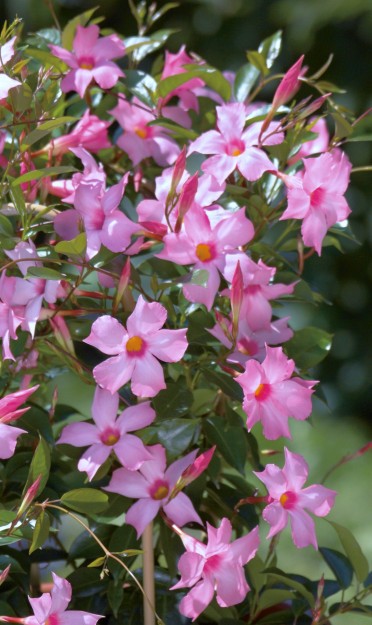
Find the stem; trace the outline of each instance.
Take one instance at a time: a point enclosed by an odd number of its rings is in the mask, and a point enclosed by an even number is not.
[[[66,514],[72,518],[83,527],[101,548],[107,558],[111,558],[120,564],[136,584],[157,620],[158,625],[164,625],[164,623],[156,612],[153,604],[147,595],[142,585],[122,560],[117,556],[110,552],[97,536],[94,533],[79,517],[72,512],[58,505],[52,504],[47,501],[40,504],[36,502],[35,506],[43,509],[48,508],[52,508],[58,510],[63,513]]]
[[[154,567],[153,536],[153,524],[152,522],[147,525],[144,531],[142,538],[143,556],[143,572],[144,600],[143,608],[144,610],[144,625],[155,625],[155,611],[153,606],[155,606],[155,590]]]

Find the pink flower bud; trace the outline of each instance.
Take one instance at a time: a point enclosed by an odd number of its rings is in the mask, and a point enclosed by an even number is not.
[[[11,567],[10,563],[0,574],[0,587],[2,584],[6,579],[9,573]]]
[[[188,179],[183,186],[180,194],[178,206],[178,215],[175,227],[175,233],[179,233],[181,229],[183,220],[186,214],[190,208],[194,200],[198,187],[198,173],[196,173]]]
[[[169,195],[172,196],[175,192],[185,170],[186,162],[186,147],[185,145],[177,158],[174,165],[173,170]]]
[[[231,293],[232,322],[232,335],[235,340],[238,334],[239,316],[241,307],[243,299],[244,289],[244,284],[243,277],[239,260],[236,266],[232,280]]]
[[[131,266],[129,256],[127,259],[121,274],[119,281],[117,290],[114,301],[113,308],[116,311],[121,300],[128,286],[130,280]]]
[[[193,463],[186,468],[181,475],[174,487],[170,495],[169,500],[173,499],[183,489],[205,471],[209,464],[213,456],[216,446],[213,446],[212,448],[201,454],[195,459]]]
[[[299,80],[302,73],[302,66],[304,55],[302,55],[296,62],[284,75],[274,95],[271,109],[276,110],[294,96],[300,86]]]

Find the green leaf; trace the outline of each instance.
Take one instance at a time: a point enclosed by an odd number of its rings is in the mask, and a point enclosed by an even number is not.
[[[228,396],[240,402],[244,401],[243,400],[243,392],[240,386],[236,382],[233,378],[223,373],[220,373],[211,368],[206,369],[202,368],[203,374],[207,380],[215,385],[220,390]]]
[[[86,247],[86,233],[81,233],[76,237],[68,241],[62,241],[58,243],[54,246],[55,251],[61,254],[68,256],[77,256],[81,257],[85,253]]]
[[[166,43],[170,36],[179,31],[176,29],[162,29],[149,36],[142,37],[138,36],[128,38],[124,40],[124,42],[126,49],[126,55],[133,54],[133,59],[138,63],[151,53],[159,49]]]
[[[209,442],[217,446],[218,450],[227,462],[244,476],[244,472],[247,455],[247,442],[242,427],[228,425],[222,417],[211,417],[203,420],[203,429]]]
[[[42,477],[37,492],[34,497],[36,497],[43,491],[49,477],[51,462],[51,458],[49,446],[45,440],[41,436],[39,442],[32,459],[26,483],[24,488],[23,497],[27,490],[36,480],[41,475]]]
[[[62,39],[61,43],[62,47],[68,49],[66,50],[71,50],[73,45],[73,41],[76,31],[78,25],[86,26],[98,7],[94,7],[78,15],[67,23],[62,33]]]
[[[159,442],[166,448],[169,453],[176,456],[183,453],[189,446],[198,433],[198,429],[199,421],[196,419],[176,419],[174,418],[169,421],[165,420],[159,423],[156,431]]]
[[[26,278],[31,277],[29,276],[34,276],[48,280],[61,280],[63,276],[57,271],[53,269],[45,267],[29,267],[27,273]]]
[[[309,604],[312,609],[315,603],[315,599],[311,592],[306,589],[304,585],[299,582],[292,579],[292,578],[281,571],[273,567],[263,571],[269,574],[272,581],[277,581],[293,589],[306,599]]]
[[[269,73],[265,58],[264,57],[260,52],[256,51],[248,51],[247,53],[247,57],[250,64],[256,68],[259,72],[265,76]]]
[[[49,515],[43,510],[42,510],[36,521],[35,528],[33,534],[32,542],[29,550],[29,554],[42,547],[49,535],[50,523]]]
[[[15,179],[12,183],[12,187],[16,187],[22,184],[30,181],[61,174],[77,172],[75,168],[70,166],[54,166],[56,167],[51,167],[40,170],[33,170],[26,173],[22,175]]]
[[[333,527],[337,533],[346,555],[348,558],[355,572],[357,578],[359,582],[363,582],[367,577],[369,570],[368,560],[363,553],[359,544],[349,529],[342,526],[332,521],[328,521]]]
[[[22,83],[22,85],[12,88],[9,93],[12,103],[13,107],[17,113],[23,113],[25,110],[30,108],[32,103],[33,95],[32,89],[30,87],[27,83]]]
[[[234,91],[235,99],[240,102],[244,102],[248,96],[253,86],[260,74],[260,72],[255,66],[249,63],[241,67],[236,74],[234,84]],[[247,190],[244,188],[243,192]]]
[[[108,495],[105,493],[99,490],[91,488],[81,488],[72,490],[62,495],[61,500],[62,503],[73,510],[88,514],[95,514],[105,509],[108,503]]]
[[[260,596],[257,606],[257,612],[282,602],[294,599],[293,591],[277,589],[270,589],[264,590]]]
[[[59,71],[64,72],[66,69],[66,64],[60,59],[56,57],[50,52],[44,50],[40,50],[33,48],[28,48],[23,52],[32,58],[40,61],[44,67],[52,66],[56,67]]]
[[[52,130],[70,122],[78,121],[76,117],[68,116],[61,117],[39,124],[38,127],[26,135],[22,141],[21,146],[21,152],[26,151],[32,145],[41,139],[49,134]]]
[[[283,31],[279,30],[272,35],[261,42],[259,46],[258,51],[262,54],[265,59],[266,65],[270,70],[275,60],[279,55],[281,50],[282,42],[282,32]]]
[[[5,236],[6,237],[13,237],[13,230],[12,225],[8,218],[0,213],[0,234]]]
[[[338,112],[332,112],[331,114],[334,120],[335,124],[335,136],[340,139],[347,137],[352,134],[353,130],[353,126]]]
[[[157,419],[173,419],[184,415],[188,413],[193,401],[193,393],[185,387],[183,387],[179,384],[169,383],[166,389],[159,392],[153,400],[154,408],[157,414]]]
[[[348,559],[341,553],[335,550],[327,548],[320,547],[319,551],[327,564],[334,574],[341,588],[346,589],[351,585],[353,576],[353,570],[351,565]]]
[[[197,137],[197,133],[194,130],[183,127],[171,120],[163,117],[160,117],[155,120],[148,123],[148,126],[160,126],[167,129],[171,130],[174,137],[193,140]]]
[[[105,562],[107,558],[106,556],[102,556],[97,558],[86,566],[88,566],[88,568],[101,567]]]
[[[125,84],[131,93],[139,98],[142,102],[151,107],[153,107],[157,84],[154,78],[145,72],[136,70],[126,70]]]
[[[205,83],[208,86],[217,93],[221,95],[224,100],[229,101],[231,94],[231,88],[230,84],[220,71],[210,66],[204,65],[203,67],[195,66],[191,68],[188,65],[188,71],[165,78],[158,83],[157,92],[158,96],[163,98],[176,89],[188,81],[195,78],[201,78]]]
[[[301,369],[307,370],[320,362],[326,357],[330,350],[333,336],[325,331],[315,327],[308,327],[296,332],[293,338],[286,342],[285,348],[289,357],[294,359],[297,366]]]

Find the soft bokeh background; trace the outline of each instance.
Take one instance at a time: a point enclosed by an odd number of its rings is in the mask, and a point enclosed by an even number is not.
[[[313,374],[321,380],[329,408],[317,402],[313,423],[316,427],[301,424],[293,428],[294,438],[292,449],[304,454],[312,468],[312,480],[319,480],[328,468],[342,456],[356,450],[372,437],[371,407],[372,403],[372,326],[371,322],[372,276],[372,195],[371,172],[354,173],[347,197],[353,209],[351,224],[360,244],[347,243],[345,254],[326,248],[321,260],[313,256],[306,269],[305,278],[333,304],[319,308],[291,305],[290,310],[296,329],[310,323],[335,334],[332,351],[327,359]],[[367,0],[182,0],[179,7],[166,15],[158,25],[162,28],[174,28],[180,30],[170,40],[170,49],[175,52],[182,44],[221,69],[236,69],[246,61],[245,50],[256,49],[261,40],[281,28],[284,32],[284,47],[276,66],[277,71],[285,70],[304,52],[311,72],[319,68],[333,52],[335,58],[325,77],[346,89],[348,93],[335,96],[338,102],[360,114],[372,105],[372,2]],[[350,527],[372,559],[372,503],[371,498],[372,452],[338,469],[326,484],[340,492],[332,518]],[[126,0],[53,0],[55,11],[62,24],[83,10],[99,5],[97,13],[106,16],[104,25],[128,36],[136,34],[135,25]],[[24,19],[26,31],[52,25],[48,2],[43,0],[0,0],[0,18],[10,20],[17,14]],[[319,574],[324,566],[317,554],[295,552],[289,541],[284,538],[282,552],[289,556],[293,572],[301,572],[305,559],[314,569],[314,577]],[[361,167],[372,163],[372,143],[366,142],[348,143],[344,146],[355,166]],[[339,546],[326,522],[321,520],[317,526],[326,543],[332,540],[335,548]],[[372,134],[372,119],[370,115],[361,123],[359,133]],[[348,625],[350,616],[338,618],[337,623]],[[363,617],[353,617],[353,625],[364,622]]]

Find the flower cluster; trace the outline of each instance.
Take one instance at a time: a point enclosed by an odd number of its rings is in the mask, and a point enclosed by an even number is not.
[[[181,615],[196,620],[216,596],[218,609],[242,604],[241,621],[255,622],[262,589],[253,575],[246,579],[245,568],[260,548],[258,511],[270,526],[268,539],[281,533],[289,522],[295,547],[318,546],[313,516],[324,517],[333,507],[336,491],[317,484],[303,488],[309,471],[305,458],[284,448],[284,469],[270,463],[263,467],[255,437],[257,433],[269,440],[291,437],[289,418],[302,422],[311,416],[315,381],[303,362],[289,316],[282,312],[283,298],[301,297],[302,268],[308,254],[321,254],[327,232],[351,213],[345,195],[352,167],[345,153],[331,140],[321,109],[328,96],[300,101],[289,107],[306,76],[302,56],[282,77],[269,105],[239,96],[232,76],[225,76],[182,48],[176,54],[167,53],[155,78],[136,68],[147,45],[156,51],[165,37],[152,40],[142,36],[124,42],[117,34],[103,34],[88,12],[44,51],[29,49],[30,65],[14,64],[16,36],[11,37],[1,46],[0,97],[14,133],[5,131],[0,135],[1,161],[11,218],[1,215],[0,234],[5,231],[0,282],[0,330],[5,376],[0,408],[0,459],[10,460],[22,433],[22,454],[31,467],[27,476],[17,463],[4,470],[4,507],[9,515],[5,544],[32,536],[30,554],[56,535],[62,505],[94,519],[85,526],[90,538],[105,519],[111,551],[92,563],[84,551],[84,567],[104,566],[91,584],[109,583],[107,608],[124,621],[120,611],[129,580],[115,568],[132,549],[133,526],[139,539],[154,520],[161,532],[155,533],[160,565],[178,566],[181,578],[170,590],[189,589],[179,602]],[[101,617],[91,612],[66,610],[71,598],[71,584],[54,573],[52,591],[29,599],[34,615],[23,618],[3,616],[0,620],[28,625],[94,625]],[[42,102],[50,107],[30,123],[29,104],[12,109],[10,92],[36,83],[31,68],[42,55],[50,69],[38,75],[35,116]],[[241,514],[238,489],[251,492],[251,473],[264,484],[269,494],[249,496],[250,515]],[[40,402],[20,429],[11,424],[30,408],[19,408],[39,388]],[[14,513],[19,474],[25,482],[27,504]],[[267,60],[261,53],[267,74],[280,46],[274,44]],[[80,561],[78,537],[69,560]],[[244,602],[252,584],[255,588],[255,600]],[[8,391],[21,374],[20,390]],[[85,407],[95,385],[90,415]],[[273,565],[273,542],[265,559]],[[260,578],[268,577],[264,565],[258,564]],[[130,55],[127,71],[121,68],[125,54]],[[46,488],[43,503],[32,503]],[[115,555],[115,567],[110,568],[109,554]],[[55,68],[62,74],[58,89]],[[322,358],[328,349],[317,344]],[[181,556],[179,537],[186,550]],[[308,141],[308,124],[314,140]]]

